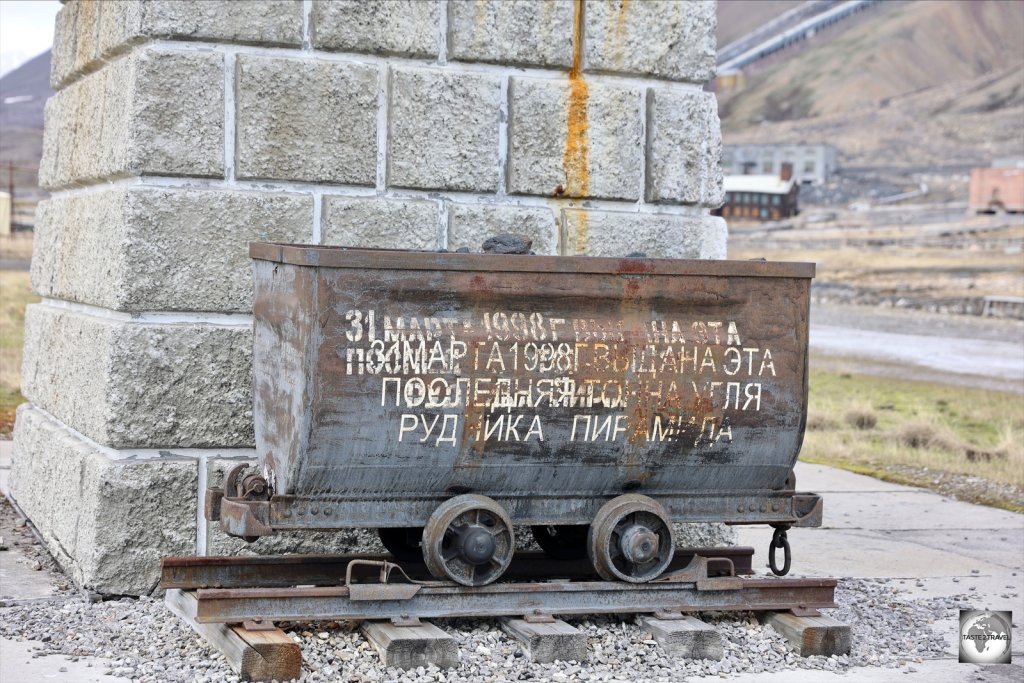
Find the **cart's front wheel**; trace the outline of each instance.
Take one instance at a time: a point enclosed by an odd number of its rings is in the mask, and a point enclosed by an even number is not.
[[[511,519],[502,507],[493,500],[484,496],[467,494],[458,496],[441,504],[429,518],[423,532],[423,556],[428,569],[437,578],[448,579],[467,586],[481,586],[493,582],[503,574],[511,561],[515,548],[514,533]]]
[[[588,553],[597,573],[606,580],[621,580],[634,583],[647,582],[659,576],[670,564],[674,551],[674,530],[670,518],[662,505],[649,497],[637,494],[626,494],[613,499],[601,507],[591,524],[588,540]]]

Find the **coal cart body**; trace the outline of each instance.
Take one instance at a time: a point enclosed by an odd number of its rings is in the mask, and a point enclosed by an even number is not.
[[[656,535],[622,536],[652,514],[676,522],[770,523],[779,526],[817,526],[822,518],[819,496],[794,492],[792,472],[799,453],[806,421],[809,293],[814,264],[436,253],[254,243],[254,415],[260,475],[231,486],[218,506],[222,527],[237,536],[254,537],[284,530],[356,528],[430,528],[441,506],[460,500],[433,523],[469,529],[470,516],[493,535],[494,524],[593,525],[597,519],[619,526],[615,549],[634,543],[640,560]],[[633,527],[606,510],[613,500],[623,500]],[[473,517],[473,500],[484,500],[496,510]],[[479,538],[485,556],[495,541]]]

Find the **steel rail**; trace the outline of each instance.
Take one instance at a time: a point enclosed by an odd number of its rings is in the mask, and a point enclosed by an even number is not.
[[[720,611],[762,611],[811,610],[834,607],[835,579],[783,579],[747,578],[710,580],[737,582],[728,588],[700,590],[695,582],[654,582],[643,584],[604,581],[516,583],[498,583],[469,589],[439,582],[430,585],[378,584],[379,588],[390,589],[361,596],[351,587],[204,589],[197,590],[196,621],[202,623],[239,623],[252,620],[277,621],[342,620],[519,616],[534,614],[567,615]]]
[[[341,555],[301,555],[208,557],[196,556],[163,558],[160,587],[167,589],[231,588],[277,588],[297,586],[336,586],[343,583],[348,564],[354,560],[395,561],[390,555],[345,554]],[[518,552],[504,575],[504,580],[544,580],[551,579],[580,580],[597,578],[589,560],[554,560],[539,552]],[[720,558],[732,562],[710,563],[710,576],[725,575],[731,570],[737,575],[752,575],[753,548],[742,546],[716,548],[677,548],[672,562],[666,571],[674,571],[687,565],[695,555],[710,558]],[[400,561],[399,565],[412,579],[432,579],[423,562]],[[356,571],[356,578],[364,578],[373,572]]]

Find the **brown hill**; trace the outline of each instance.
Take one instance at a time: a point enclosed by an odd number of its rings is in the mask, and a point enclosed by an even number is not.
[[[718,19],[716,34],[719,49],[759,27],[790,9],[804,3],[800,0],[719,0],[716,14]]]
[[[15,165],[15,188],[17,197],[26,197],[40,194],[37,185],[37,172],[42,150],[43,111],[46,100],[53,94],[49,84],[51,52],[47,51],[0,78],[0,163],[4,189],[6,189],[8,164]]]
[[[987,163],[994,157],[1024,156],[1024,3],[989,1],[968,2],[916,2],[883,4],[845,31],[810,40],[806,46],[763,71],[751,73],[746,90],[719,98],[726,142],[831,142],[839,147],[841,165],[877,167],[960,167]]]

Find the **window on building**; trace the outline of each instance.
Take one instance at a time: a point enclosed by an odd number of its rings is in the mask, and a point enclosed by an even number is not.
[[[768,174],[772,173],[773,169],[773,162],[770,158],[762,161],[762,172]]]
[[[804,173],[815,173],[815,160],[805,160],[803,170]]]
[[[780,206],[781,204],[781,195],[774,195],[772,199],[772,203],[776,206]]]

